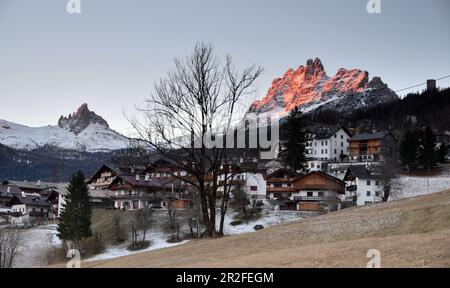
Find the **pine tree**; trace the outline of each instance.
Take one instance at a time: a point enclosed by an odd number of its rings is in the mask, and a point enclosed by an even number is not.
[[[436,165],[436,161],[437,147],[436,138],[432,131],[431,127],[428,126],[425,131],[420,134],[419,143],[418,156],[420,164],[421,164],[429,171]]]
[[[306,141],[301,112],[296,106],[289,114],[286,120],[285,128],[286,141],[284,147],[284,149],[280,152],[280,156],[284,164],[285,165],[294,171],[303,170],[305,169],[307,160],[306,155],[305,143]]]
[[[74,244],[75,249],[79,249],[79,245],[83,240],[92,236],[91,223],[92,212],[91,199],[84,175],[80,170],[79,172],[73,175],[68,188],[68,194],[64,196],[65,201],[58,225],[58,237],[63,240],[70,241]]]
[[[418,151],[418,144],[417,135],[413,132],[409,130],[406,133],[404,138],[400,145],[399,149],[401,163],[406,166],[408,171],[413,168],[417,161]]]

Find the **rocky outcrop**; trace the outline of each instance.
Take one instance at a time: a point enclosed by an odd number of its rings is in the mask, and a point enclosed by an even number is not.
[[[305,112],[309,112],[322,106],[326,106],[344,111],[393,100],[399,97],[378,77],[375,77],[369,82],[369,72],[356,69],[339,69],[334,77],[329,77],[326,73],[320,59],[308,60],[305,66],[300,66],[296,70],[290,69],[280,78],[273,80],[272,84],[264,98],[253,103],[249,109],[248,114],[257,114],[269,112],[273,112],[282,115],[287,113],[297,106]],[[342,105],[338,102],[342,101]]]
[[[78,109],[75,113],[67,115],[68,117],[61,116],[58,121],[58,125],[60,128],[67,129],[76,134],[78,134],[81,132],[91,124],[96,123],[101,125],[106,128],[110,128],[106,120],[99,116],[94,112],[89,110],[88,105],[84,102]]]

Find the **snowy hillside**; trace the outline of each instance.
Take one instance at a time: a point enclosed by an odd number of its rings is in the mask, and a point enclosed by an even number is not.
[[[67,118],[62,117],[59,122],[60,125],[39,127],[35,128],[14,123],[4,120],[0,120],[0,143],[15,149],[33,149],[47,145],[56,146],[65,149],[70,149],[89,152],[108,151],[127,148],[129,144],[129,139],[109,128],[108,124],[100,117],[93,112],[88,110],[85,104],[79,108],[77,112]]]

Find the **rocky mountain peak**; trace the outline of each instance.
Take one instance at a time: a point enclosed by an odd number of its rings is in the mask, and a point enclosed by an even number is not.
[[[77,110],[77,111],[72,114],[70,114],[66,117],[62,116],[59,118],[58,125],[60,128],[67,129],[74,133],[76,135],[80,133],[91,124],[99,124],[105,127],[105,128],[109,128],[107,121],[93,111],[90,111],[87,104],[83,103]]]
[[[342,101],[353,106],[342,107],[342,109],[355,109],[365,105],[369,105],[394,99],[398,96],[382,82],[379,77],[374,77],[369,83],[369,72],[356,69],[350,69],[340,68],[333,77],[329,77],[326,73],[322,63],[318,57],[313,60],[308,58],[306,65],[302,65],[297,69],[288,69],[286,73],[280,78],[274,80],[265,97],[260,100],[254,102],[251,106],[247,114],[257,114],[269,112],[282,116],[297,107],[307,112],[314,110],[323,105],[341,107],[337,102]]]

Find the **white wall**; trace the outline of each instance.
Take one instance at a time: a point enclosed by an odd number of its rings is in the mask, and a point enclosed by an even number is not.
[[[377,180],[371,179],[362,179],[358,178],[356,179],[357,191],[357,205],[360,206],[366,205],[368,204],[377,203],[382,201],[382,195],[383,187],[381,181],[378,181],[378,185],[376,185]],[[370,181],[370,185],[368,185],[367,181]],[[368,191],[370,195],[366,195],[368,194]],[[377,193],[378,191],[378,195],[377,197]]]
[[[329,138],[325,139],[313,139],[310,141],[308,141],[307,151],[309,151],[308,156],[314,158],[315,161],[309,161],[309,167],[314,166],[310,171],[319,170],[322,166],[321,161],[339,161],[341,153],[348,155],[349,153],[349,146],[348,141],[349,137],[346,132],[342,128]],[[320,164],[320,168],[316,167]]]

